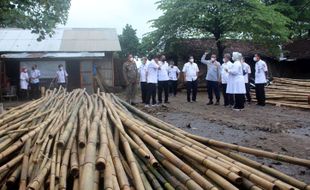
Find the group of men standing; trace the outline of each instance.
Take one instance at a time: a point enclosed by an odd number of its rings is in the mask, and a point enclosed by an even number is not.
[[[28,75],[28,71],[26,67],[22,67],[20,75],[20,96],[22,100],[26,99],[28,96],[28,91],[30,88],[30,95],[32,99],[38,99],[40,96],[40,81],[41,73],[37,65],[33,65],[29,74]],[[56,76],[54,80],[52,81],[56,80],[57,84],[57,87],[63,86],[61,87],[66,88],[68,74],[64,68],[62,64],[60,64],[59,66],[58,64],[58,69],[56,72]]]
[[[244,60],[241,53],[233,52],[232,58],[230,54],[225,54],[223,60],[222,64],[219,63],[215,54],[211,54],[210,59],[206,59],[210,52],[205,52],[200,61],[207,66],[207,72],[206,79],[208,96],[209,100],[207,105],[220,105],[220,91],[222,90],[224,101],[224,106],[231,107],[235,110],[239,111],[243,109],[246,100],[251,104],[251,99],[249,79],[251,72],[251,68]],[[160,57],[156,56],[148,63],[147,57],[143,57],[141,66],[138,69],[132,55],[129,55],[127,61],[123,67],[123,72],[127,86],[127,101],[130,103],[135,104],[135,95],[139,81],[141,86],[142,101],[147,107],[163,103],[169,103],[169,91],[176,95],[178,81],[180,76],[180,69],[172,62],[168,64],[164,55]],[[182,70],[186,84],[188,102],[196,102],[197,94],[199,67],[194,61],[194,57],[190,56],[188,61],[184,66]],[[256,62],[255,67],[255,87],[256,91],[257,105],[264,106],[265,104],[265,96],[264,87],[267,81],[267,64],[261,59],[259,54],[255,54],[254,61]],[[162,96],[164,92],[164,100]]]
[[[155,106],[164,103],[169,104],[169,95],[170,91],[175,97],[177,92],[177,83],[179,76],[180,70],[171,62],[169,66],[164,55],[160,56],[154,56],[152,61],[148,62],[148,60],[145,56],[141,59],[142,63],[138,69],[136,64],[132,55],[129,55],[127,60],[123,66],[123,73],[127,86],[127,93],[126,98],[128,103],[134,104],[136,103],[135,96],[139,82],[140,80],[142,102],[146,107],[151,106]]]

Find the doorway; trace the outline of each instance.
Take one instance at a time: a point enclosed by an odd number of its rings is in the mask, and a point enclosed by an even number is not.
[[[68,85],[67,87],[69,91],[71,91],[75,89],[80,88],[80,61],[78,60],[69,60],[71,61],[66,61],[66,68],[68,75]]]

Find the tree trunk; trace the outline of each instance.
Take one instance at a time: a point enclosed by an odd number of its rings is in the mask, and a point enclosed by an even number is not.
[[[218,52],[218,61],[221,62],[222,62],[223,58],[223,54],[224,54],[225,47],[222,43],[220,39],[221,35],[220,33],[215,33],[214,35],[216,42],[216,44]]]
[[[221,41],[219,40],[217,40],[216,43],[218,51],[218,61],[221,62],[222,62],[223,58],[223,54],[225,49],[225,46],[223,46]]]

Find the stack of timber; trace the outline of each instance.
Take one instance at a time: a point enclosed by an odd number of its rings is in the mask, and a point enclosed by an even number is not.
[[[271,190],[292,190],[296,189],[310,190],[310,185],[274,169],[247,158],[242,155],[247,154],[263,157],[306,167],[310,167],[310,160],[244,147],[190,134],[170,124],[164,122],[133,107],[114,95],[101,92],[89,96],[84,90],[78,89],[70,93],[60,89],[52,91],[48,91],[44,97],[12,109],[0,116],[0,189],[23,189],[40,190],[47,189],[56,190],[60,189],[87,190],[103,189],[108,190],[129,190],[133,189],[140,190],[162,189],[175,190],[216,190],[225,189],[230,190],[245,189],[258,190],[262,189]]]
[[[280,106],[296,107],[297,108],[310,109],[310,80],[302,79],[298,79],[278,78],[274,78],[273,81],[272,85],[271,85],[266,88],[266,92],[267,102],[268,103]]]

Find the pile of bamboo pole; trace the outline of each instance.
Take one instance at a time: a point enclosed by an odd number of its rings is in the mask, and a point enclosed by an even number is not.
[[[263,189],[270,190],[279,189],[288,190],[295,189],[310,190],[310,185],[274,169],[249,159],[238,152],[259,156],[306,167],[310,167],[310,160],[239,146],[193,135],[147,114],[128,104],[114,95],[105,93],[98,93],[90,96],[85,91],[78,89],[70,93],[60,90],[48,91],[44,97],[12,109],[0,116],[0,189],[25,189],[38,190],[47,189],[56,190],[60,189],[87,190],[103,189],[108,190],[144,189],[191,190],[200,190],[205,189],[212,190],[223,189],[232,190],[243,189],[258,190]]]
[[[280,106],[296,107],[297,108],[310,109],[310,80],[304,79],[297,79],[279,78],[275,78],[277,77],[273,78],[273,83],[266,88],[266,93],[267,103],[268,103]]]

